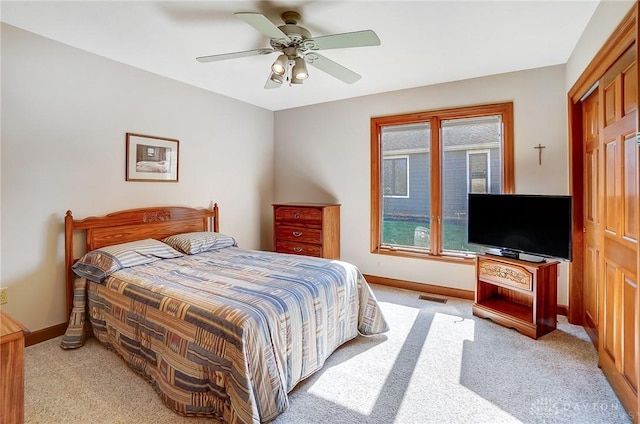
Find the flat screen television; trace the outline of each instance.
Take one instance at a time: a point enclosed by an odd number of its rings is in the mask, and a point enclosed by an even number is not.
[[[542,263],[546,257],[571,261],[572,239],[572,196],[558,195],[496,194],[485,194],[469,193],[468,198],[468,230],[467,235],[468,243],[492,248],[497,250],[486,252],[508,257]]]

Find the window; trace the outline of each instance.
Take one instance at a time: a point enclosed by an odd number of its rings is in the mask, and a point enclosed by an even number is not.
[[[383,180],[384,188],[383,192],[385,197],[408,197],[409,180],[408,160],[408,156],[398,157],[389,157],[385,156],[384,159]]]
[[[372,181],[371,206],[371,249],[373,253],[433,257],[460,257],[475,253],[479,248],[466,244],[467,206],[467,192],[513,193],[513,145],[512,102],[402,115],[371,118]]]
[[[467,191],[470,193],[489,193],[490,170],[489,165],[490,161],[489,154],[489,150],[485,151],[467,151]]]

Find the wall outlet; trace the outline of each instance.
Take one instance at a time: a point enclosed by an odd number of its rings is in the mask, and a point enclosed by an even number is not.
[[[0,288],[0,304],[6,304],[8,301],[8,288],[4,287],[5,288]]]

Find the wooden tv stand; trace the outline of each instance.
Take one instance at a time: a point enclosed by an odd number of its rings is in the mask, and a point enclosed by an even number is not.
[[[479,255],[476,260],[476,283],[475,302],[473,306],[473,315],[483,318],[488,318],[504,326],[516,329],[523,334],[535,339],[556,329],[557,321],[557,261],[548,261],[540,263],[533,263],[520,260],[490,255]]]

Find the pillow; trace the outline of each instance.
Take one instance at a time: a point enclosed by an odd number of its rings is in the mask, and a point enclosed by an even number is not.
[[[163,242],[179,251],[190,255],[212,250],[235,246],[236,248],[237,244],[233,237],[214,232],[191,232],[174,235],[163,239]]]
[[[177,251],[166,244],[154,239],[146,239],[137,241],[113,245],[100,248],[87,253],[72,266],[73,271],[78,275],[94,282],[101,282],[112,273],[120,269],[153,262],[163,259],[174,258],[184,256],[181,252]]]

